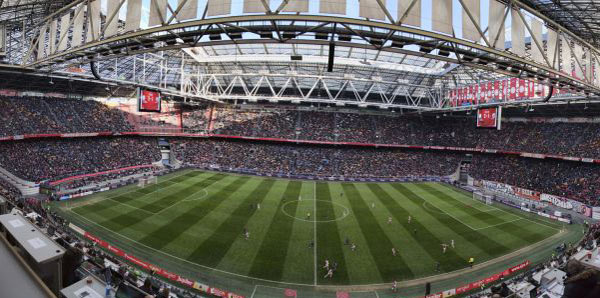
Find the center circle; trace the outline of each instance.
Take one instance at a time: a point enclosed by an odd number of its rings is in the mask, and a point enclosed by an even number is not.
[[[283,213],[289,217],[298,220],[308,222],[318,222],[316,223],[338,221],[343,219],[350,214],[350,210],[342,204],[336,202],[323,200],[305,199],[303,200],[295,200],[284,203],[281,208]],[[318,211],[321,204],[331,204],[335,214],[341,213],[341,215],[337,215],[333,218],[330,219],[319,217],[323,219],[316,219],[315,214],[315,208],[316,206]],[[296,206],[296,210],[294,215],[290,214],[289,208],[290,210],[294,204]],[[335,212],[336,209],[342,212]],[[308,215],[310,212],[310,218]]]

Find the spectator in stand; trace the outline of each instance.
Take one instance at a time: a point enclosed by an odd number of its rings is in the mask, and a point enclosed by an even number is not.
[[[19,190],[9,182],[4,180],[0,177],[0,196],[15,201],[21,198],[21,194]]]
[[[314,111],[275,109],[235,109],[215,106],[212,110],[214,114],[214,132],[222,134],[308,140],[416,145],[460,147],[493,149],[594,158],[600,158],[600,141],[586,136],[596,135],[600,134],[600,123],[528,122],[503,121],[502,130],[476,129],[474,117],[412,117],[335,112],[331,111]],[[188,121],[184,115],[184,127],[191,132],[195,130],[193,123],[197,122],[206,130],[208,120],[196,120],[196,113],[206,117],[208,111],[200,107],[196,112],[187,112],[191,115]]]
[[[124,113],[116,109],[112,109],[101,103],[91,100],[82,100],[36,97],[12,97],[0,96],[0,136],[10,136],[30,134],[67,133],[100,132],[112,132],[131,131],[132,127],[127,121]]]
[[[82,174],[92,173],[132,166],[149,164],[160,160],[160,152],[155,138],[120,137],[112,137],[110,138],[83,138],[40,140],[35,139],[9,142],[0,142],[0,166],[21,178],[30,181],[40,181],[50,179],[57,180],[61,178]]]
[[[543,160],[528,158],[493,155],[475,155],[470,170],[474,178],[499,182],[524,188],[580,201],[592,206],[600,206],[600,172],[597,165],[577,162],[554,160]]]
[[[192,139],[179,139],[172,142],[177,158],[187,164],[203,167],[216,166],[227,169],[244,170],[265,173],[275,173],[299,175],[345,176],[350,177],[390,177],[413,176],[443,176],[451,174],[458,166],[461,156],[460,154],[378,149],[374,148],[364,149],[348,148],[344,147],[336,148],[317,146],[304,146],[258,143]]]

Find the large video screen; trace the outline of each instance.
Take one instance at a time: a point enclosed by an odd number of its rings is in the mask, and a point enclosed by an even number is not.
[[[488,128],[497,128],[498,126],[499,117],[498,108],[481,108],[483,109],[478,109],[477,114],[477,127]]]
[[[161,110],[161,93],[157,91],[148,90],[144,89],[139,89],[139,111],[160,112]]]

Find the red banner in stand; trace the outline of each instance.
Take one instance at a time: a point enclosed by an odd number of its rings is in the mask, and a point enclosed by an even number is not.
[[[509,92],[509,100],[514,100],[517,98],[517,94],[518,90],[517,91],[518,86],[517,85],[518,81],[516,78],[512,78],[510,79]]]
[[[91,177],[118,172],[127,170],[144,168],[148,168],[154,166],[151,164],[147,165],[144,165],[132,166],[116,169],[105,171],[94,173],[79,175],[65,178],[55,181],[48,183],[51,185],[55,185],[73,180],[81,179],[87,177]]]
[[[535,90],[535,83],[531,81],[527,81],[528,85],[528,98],[531,98],[529,99],[536,97]]]
[[[425,298],[436,298],[449,297],[451,296],[465,293],[475,289],[481,288],[481,286],[491,283],[495,282],[501,278],[509,275],[526,268],[532,263],[528,260],[524,261],[524,262],[512,267],[508,268],[501,272],[475,282],[472,282],[463,286],[437,293],[425,296]]]
[[[519,79],[518,82],[518,98],[521,99],[526,98],[527,96],[527,84],[525,80],[521,79]]]
[[[153,271],[157,274],[165,278],[178,283],[187,287],[192,288],[217,296],[225,298],[245,298],[243,296],[220,289],[207,286],[190,280],[141,260],[134,256],[126,253],[120,249],[110,244],[87,232],[84,232],[84,237],[95,243],[99,246],[135,265],[144,269]]]

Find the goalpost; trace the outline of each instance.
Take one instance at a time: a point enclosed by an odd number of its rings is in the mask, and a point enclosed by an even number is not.
[[[488,205],[491,205],[493,197],[489,195],[486,195],[480,192],[473,192],[473,199],[476,200],[483,202]]]
[[[155,184],[157,183],[157,177],[155,176],[150,176],[148,177],[142,177],[138,179],[138,186],[140,187],[144,187],[148,185]]]

